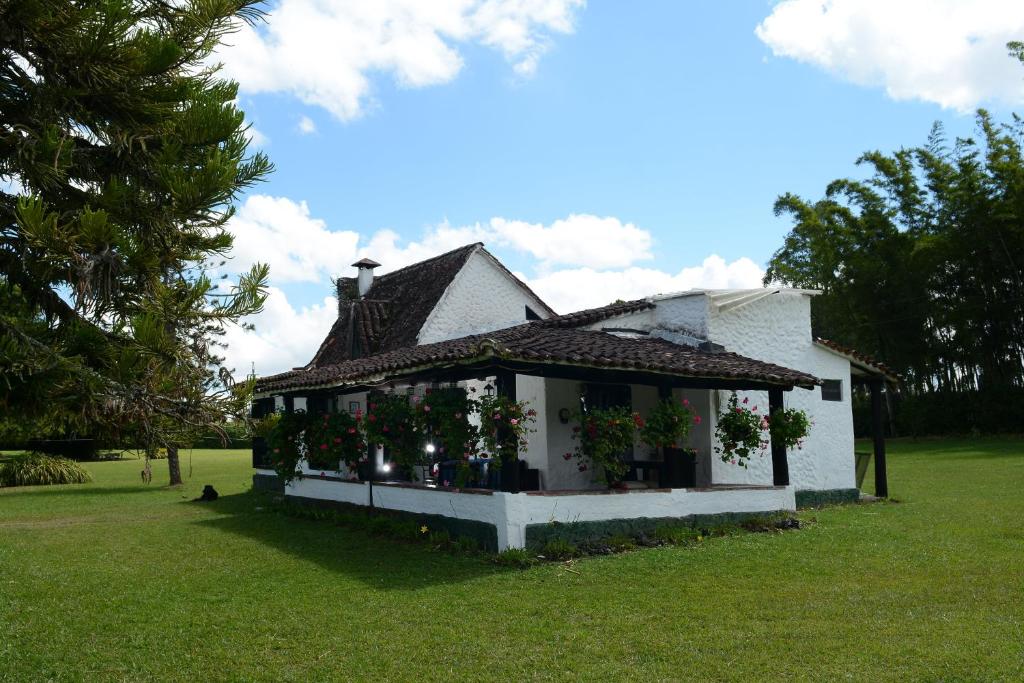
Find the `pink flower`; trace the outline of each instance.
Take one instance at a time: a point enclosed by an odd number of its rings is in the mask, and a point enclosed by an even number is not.
[[[571,459],[573,453],[567,452],[563,454],[563,458],[568,461],[569,460]]]
[[[334,437],[334,443],[336,444],[340,444],[341,442],[341,438],[339,437]]]
[[[324,471],[321,471],[319,476],[322,478],[325,478],[326,475]]]
[[[743,412],[742,408],[738,407],[735,410],[736,414],[737,412],[738,414]]]
[[[695,415],[693,419],[695,425],[697,425],[701,424],[701,418],[699,415]]]
[[[356,429],[353,427],[349,427],[347,431],[348,431],[349,434],[354,434],[356,433]]]
[[[383,432],[385,433],[389,432],[389,427],[386,425],[384,425],[382,429]]]
[[[509,420],[509,421],[511,425],[518,425],[520,420],[513,418]]]
[[[689,400],[684,398],[682,401],[682,405],[685,407],[688,407],[689,405]]]
[[[442,484],[444,487],[448,487],[450,486],[450,482],[448,480],[444,480]]]
[[[371,422],[375,422],[377,419],[375,415],[371,414],[369,414],[367,419]]]
[[[748,397],[744,397],[742,401],[743,404],[747,404],[749,402],[749,398]]]
[[[424,404],[423,407],[424,412],[430,412],[431,409],[429,405]]]
[[[752,413],[753,412],[757,412],[759,407],[755,406],[751,408]]]
[[[329,446],[325,443],[320,445],[320,450],[326,450],[328,447]]]

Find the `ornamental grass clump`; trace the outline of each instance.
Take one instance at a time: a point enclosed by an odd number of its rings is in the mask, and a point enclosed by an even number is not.
[[[628,470],[628,465],[625,458],[633,446],[635,429],[642,423],[642,418],[625,407],[613,407],[609,408],[595,408],[577,414],[579,424],[573,428],[574,451],[572,455],[576,458],[578,470],[582,473],[592,467],[602,467],[609,486],[618,485]]]
[[[91,475],[81,465],[67,458],[46,455],[38,453],[26,453],[14,456],[7,461],[0,464],[0,487],[31,486],[85,483],[92,481]]]

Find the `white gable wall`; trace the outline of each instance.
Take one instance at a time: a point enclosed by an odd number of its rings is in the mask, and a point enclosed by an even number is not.
[[[708,335],[710,339],[741,355],[807,372],[823,379],[841,379],[843,384],[843,400],[838,402],[821,401],[820,387],[813,390],[797,389],[785,393],[785,406],[804,409],[813,422],[802,450],[791,449],[789,456],[791,482],[796,489],[842,489],[855,487],[853,429],[849,390],[850,372],[848,361],[814,346],[810,326],[810,297],[801,293],[783,291],[745,305],[723,310],[709,306]],[[722,462],[717,456],[712,458],[712,478],[717,483],[770,483],[772,476],[770,451],[753,458],[748,469]],[[762,412],[769,410],[767,392],[738,392]],[[712,418],[728,400],[729,392],[716,392]]]
[[[477,250],[470,257],[448,287],[425,322],[418,336],[418,344],[426,344],[509,327],[526,322],[525,307],[529,306],[541,317],[547,317],[547,310],[537,298],[530,295],[487,255]]]

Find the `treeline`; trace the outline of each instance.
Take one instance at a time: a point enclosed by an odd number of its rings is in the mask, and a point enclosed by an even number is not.
[[[924,433],[1021,430],[1019,401],[1024,395],[1024,203],[1024,121],[1015,115],[1009,123],[996,124],[986,111],[978,111],[977,137],[948,140],[937,123],[925,145],[888,154],[876,151],[864,154],[857,163],[871,169],[868,180],[840,179],[829,184],[822,199],[812,202],[788,193],[775,203],[775,214],[791,216],[795,226],[770,261],[764,281],[821,290],[812,307],[813,332],[876,357],[897,371],[903,378],[900,394],[891,407],[897,432]]]

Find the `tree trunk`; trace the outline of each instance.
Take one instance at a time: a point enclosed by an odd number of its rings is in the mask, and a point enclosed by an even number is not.
[[[182,485],[182,481],[178,451],[177,446],[169,446],[167,449],[167,458],[169,470],[169,486]]]

